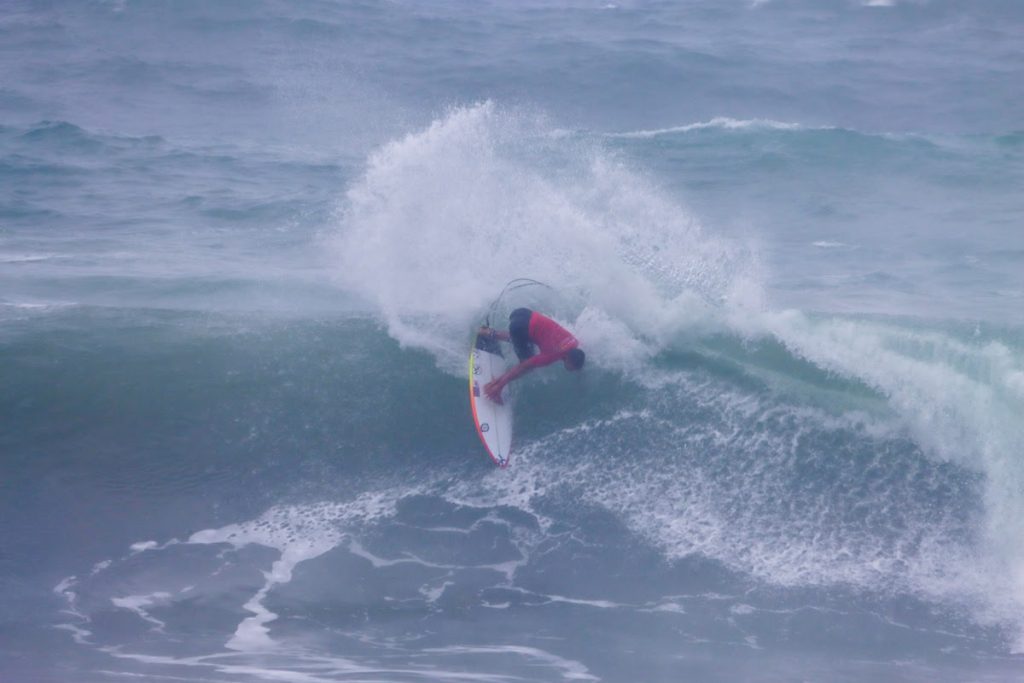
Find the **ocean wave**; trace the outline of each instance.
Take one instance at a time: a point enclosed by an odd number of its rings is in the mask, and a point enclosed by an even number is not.
[[[745,120],[726,117],[717,117],[708,121],[658,129],[633,131],[607,134],[609,138],[637,138],[642,139],[710,129],[730,131],[745,130],[764,130],[787,131],[816,130],[833,130],[829,127],[817,127],[796,123],[784,122],[766,119],[759,119]]]
[[[239,450],[239,463],[214,474],[205,455],[189,465],[167,457],[149,478],[131,477],[131,491],[163,496],[248,475],[248,463],[275,453],[296,487],[255,516],[228,507],[224,523],[171,538],[144,539],[125,547],[123,557],[94,558],[58,591],[68,602],[60,627],[86,646],[144,658],[192,628],[197,600],[215,620],[219,653],[198,667],[249,655],[267,656],[268,670],[294,670],[300,663],[274,659],[306,621],[307,607],[325,593],[329,624],[359,624],[365,608],[440,619],[455,609],[533,614],[534,609],[615,612],[614,618],[677,618],[684,629],[717,589],[721,610],[731,617],[771,614],[759,592],[797,591],[808,610],[829,604],[812,591],[908,596],[966,610],[980,622],[1014,630],[1019,618],[1013,586],[1018,539],[1014,407],[1023,399],[1021,351],[1006,340],[914,324],[770,311],[728,323],[734,327],[677,337],[652,354],[648,340],[633,361],[594,366],[579,388],[557,375],[521,385],[519,441],[510,470],[489,469],[464,416],[464,384],[433,368],[425,354],[400,351],[369,319],[357,324],[150,314],[126,313],[121,321],[104,312],[99,332],[82,338],[80,320],[35,340],[25,337],[9,350],[34,359],[37,348],[57,349],[52,373],[36,368],[8,379],[27,406],[45,396],[63,366],[74,365],[79,377],[103,377],[116,365],[128,390],[103,396],[127,422],[154,425],[148,437],[174,439],[178,425],[212,412],[223,426],[214,442]],[[139,622],[138,637],[113,629],[104,615],[112,609]],[[166,400],[136,407],[132,387],[156,385]],[[594,571],[592,552],[645,558],[627,571],[606,557]],[[705,572],[692,598],[677,597],[694,566]],[[372,484],[343,474],[355,461],[377,473]],[[432,399],[397,404],[389,392],[400,385],[404,395]],[[178,654],[150,662],[170,666],[197,655]]]
[[[773,311],[765,302],[755,262],[741,245],[709,235],[683,208],[662,198],[653,184],[593,146],[569,138],[545,136],[549,129],[488,104],[455,110],[426,129],[386,146],[371,158],[368,172],[347,194],[340,245],[347,282],[377,303],[391,335],[405,345],[426,349],[449,373],[464,373],[461,349],[454,345],[504,280],[527,273],[554,284],[565,296],[545,304],[564,312],[601,372],[616,372],[667,397],[672,415],[652,418],[653,401],[613,428],[597,423],[587,432],[568,431],[537,441],[520,454],[507,485],[514,496],[489,500],[537,512],[533,502],[552,490],[541,478],[580,481],[586,499],[614,511],[673,558],[698,553],[778,585],[850,584],[877,590],[885,586],[956,603],[971,603],[978,619],[1012,624],[1024,597],[1013,588],[1024,567],[1018,519],[1024,517],[1024,499],[1014,492],[1024,483],[1024,468],[1007,465],[1024,444],[1018,421],[1020,350],[1000,343],[974,344],[943,334],[836,317],[818,320],[797,312]],[[876,396],[896,430],[880,438],[870,428],[839,425],[824,413],[739,393],[658,367],[659,356],[717,334],[783,346],[787,369],[758,366],[741,353],[731,361],[772,386],[792,386],[800,361]],[[828,503],[813,496],[801,504],[809,519],[796,518],[780,502],[807,495],[796,486],[804,466],[825,477],[799,486],[825,487]],[[801,130],[778,122],[720,120],[671,130]],[[658,476],[647,470],[653,452],[673,454]],[[558,155],[574,172],[554,174],[545,164]],[[598,463],[569,458],[571,452],[601,452]],[[899,527],[868,509],[898,511]],[[555,470],[539,453],[559,451],[561,464]],[[844,243],[822,240],[813,244],[822,249],[844,248]],[[940,513],[930,507],[943,498],[954,507]],[[600,462],[631,462],[613,473]],[[974,473],[959,484],[956,467]],[[861,467],[881,477],[868,484]],[[485,257],[496,250],[504,255],[497,263]],[[649,434],[674,435],[665,443]],[[704,448],[689,452],[690,440]],[[422,266],[449,263],[444,270]]]
[[[8,263],[12,264],[21,263],[34,263],[48,261],[56,259],[71,258],[71,256],[67,254],[39,253],[0,253],[0,263]]]
[[[751,135],[779,133],[793,136],[786,139],[797,145],[804,139],[818,146],[824,141],[845,142],[851,145],[849,153],[865,153],[861,148],[867,144],[871,152],[887,149],[914,154],[940,154],[948,158],[966,159],[973,155],[1001,154],[1018,146],[1020,134],[1016,132],[985,135],[962,135],[908,131],[864,130],[834,125],[814,125],[765,119],[737,119],[726,117],[717,117],[707,121],[655,129],[605,133],[598,136],[610,140],[652,140],[677,138],[685,139],[687,134],[700,133],[747,134]],[[560,130],[559,134],[564,137],[581,134]]]

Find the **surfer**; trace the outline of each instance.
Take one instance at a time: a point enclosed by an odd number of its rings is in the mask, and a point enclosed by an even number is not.
[[[578,340],[569,332],[550,318],[527,308],[517,308],[510,315],[508,333],[486,327],[480,328],[480,334],[503,341],[512,343],[520,363],[484,386],[485,395],[499,404],[503,403],[501,396],[502,389],[510,382],[526,374],[535,368],[549,365],[561,359],[568,371],[578,371],[584,366],[586,355],[578,346]],[[540,349],[538,354],[534,347]]]

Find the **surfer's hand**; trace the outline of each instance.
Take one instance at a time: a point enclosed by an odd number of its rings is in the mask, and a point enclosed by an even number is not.
[[[485,337],[492,338],[494,337],[494,330],[486,326],[482,326],[479,330],[478,334]]]
[[[485,385],[484,391],[487,397],[496,403],[503,404],[501,393],[504,385],[498,380],[494,380]]]

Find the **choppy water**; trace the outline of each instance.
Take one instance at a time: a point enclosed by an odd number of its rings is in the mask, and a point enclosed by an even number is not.
[[[1024,9],[1015,2],[698,1],[679,3],[144,2],[8,2],[0,16],[0,680],[109,681],[1009,681],[1024,678],[1024,126]],[[540,371],[517,386],[517,447],[510,470],[495,470],[468,420],[464,372],[468,337],[505,281],[526,275],[554,287],[517,290],[504,304],[541,307],[573,328],[589,355],[583,376]]]

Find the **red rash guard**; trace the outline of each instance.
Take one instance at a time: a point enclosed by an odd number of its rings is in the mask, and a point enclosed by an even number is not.
[[[538,346],[540,352],[523,363],[531,368],[547,366],[565,357],[568,351],[578,346],[578,340],[570,333],[551,319],[537,312],[533,312],[529,322],[528,332],[531,341]]]

